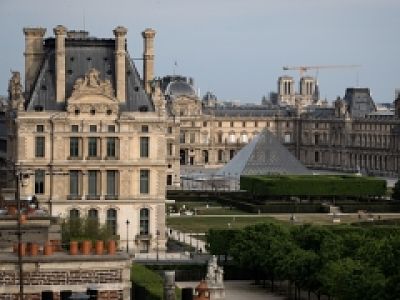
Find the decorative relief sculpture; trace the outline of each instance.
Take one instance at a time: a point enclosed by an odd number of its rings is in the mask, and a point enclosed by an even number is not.
[[[9,82],[9,86],[8,88],[10,104],[12,109],[23,110],[24,108],[24,100],[23,96],[21,80],[20,73],[17,71],[12,71],[12,76]]]
[[[74,85],[72,94],[71,98],[77,98],[77,96],[88,94],[100,94],[106,96],[110,98],[114,98],[114,93],[110,80],[104,80],[104,81],[100,79],[100,72],[93,68],[92,67],[84,77],[85,78],[80,78],[76,80]]]
[[[113,88],[110,80],[102,80],[100,77],[100,72],[93,68],[87,72],[83,78],[78,78],[74,84],[72,94],[68,101],[67,111],[71,113],[77,110],[83,113],[88,113],[93,110],[97,113],[118,113],[118,103],[115,97]]]

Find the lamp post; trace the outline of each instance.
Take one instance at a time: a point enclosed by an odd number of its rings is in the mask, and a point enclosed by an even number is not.
[[[18,248],[18,255],[19,277],[19,291],[20,297],[18,297],[22,300],[24,297],[23,274],[22,257],[22,242],[21,221],[21,212],[20,191],[20,182],[22,182],[21,178],[22,174],[21,172],[15,172],[16,187],[15,196],[17,203],[17,226]]]
[[[126,252],[129,253],[129,226],[130,222],[127,218],[126,223],[126,227],[127,225],[126,232]]]
[[[156,259],[158,262],[159,258],[159,238],[160,232],[157,228],[156,235]]]

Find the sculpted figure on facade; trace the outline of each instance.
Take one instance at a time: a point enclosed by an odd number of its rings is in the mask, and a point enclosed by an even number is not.
[[[20,72],[16,71],[12,71],[12,76],[9,82],[9,86],[8,88],[10,104],[12,109],[23,110],[24,108],[24,101],[21,81]]]
[[[101,80],[99,71],[93,68],[85,74],[84,78],[80,78],[76,80],[73,89],[71,98],[76,98],[81,95],[90,94],[100,94],[108,97],[112,99],[114,98],[114,92],[110,80]]]

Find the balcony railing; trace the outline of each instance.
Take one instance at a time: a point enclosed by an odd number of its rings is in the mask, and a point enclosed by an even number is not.
[[[116,200],[120,197],[118,195],[105,195],[105,200]]]
[[[101,160],[101,157],[99,156],[88,156],[87,155],[86,160]]]
[[[82,160],[83,157],[81,156],[70,156],[69,155],[68,160]]]
[[[100,195],[86,195],[86,199],[89,200],[100,200]]]
[[[69,200],[80,200],[82,199],[82,195],[68,195],[67,198]]]
[[[152,239],[152,235],[150,234],[139,234],[135,236],[135,239],[138,240],[150,240]]]
[[[117,156],[107,156],[106,155],[105,160],[119,160],[119,157]]]

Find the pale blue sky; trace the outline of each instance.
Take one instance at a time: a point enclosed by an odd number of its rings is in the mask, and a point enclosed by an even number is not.
[[[112,1],[88,0],[67,0],[61,1],[47,0],[24,1],[20,0],[0,0],[0,94],[6,95],[10,69],[23,71],[24,59],[24,39],[22,28],[28,26],[39,26],[47,28],[47,35],[53,35],[52,28],[61,23],[69,29],[83,29],[83,15],[85,15],[85,26],[92,36],[113,38],[112,29],[121,24],[128,28],[128,49],[131,55],[137,57],[142,55],[142,41],[140,33],[145,27],[153,27],[157,32],[155,44],[156,56],[156,75],[161,76],[173,73],[174,62],[179,63],[175,73],[192,76],[203,94],[208,90],[214,92],[220,99],[247,102],[259,102],[263,94],[275,89],[278,76],[288,74],[298,77],[298,73],[283,71],[282,65],[310,65],[361,64],[362,68],[319,70],[320,95],[331,100],[338,95],[343,96],[346,87],[359,85],[371,88],[373,98],[378,102],[393,102],[395,88],[400,88],[400,0],[180,0],[116,0]],[[140,62],[136,65],[141,73]],[[309,75],[316,75],[313,70]]]

